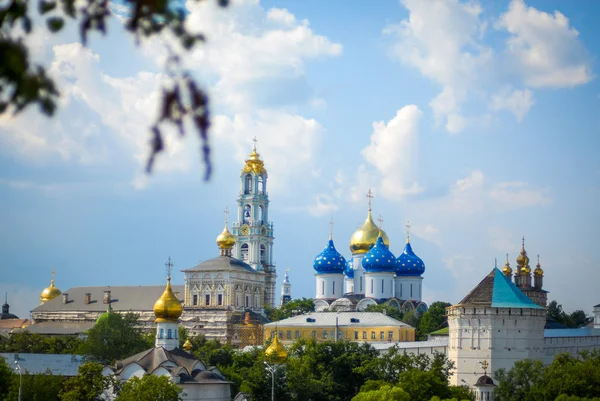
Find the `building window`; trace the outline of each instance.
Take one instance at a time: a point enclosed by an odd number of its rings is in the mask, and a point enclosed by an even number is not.
[[[359,291],[362,292],[363,290],[362,276],[360,276],[359,279]]]
[[[410,284],[410,294],[412,300],[413,294],[413,284]]]
[[[245,307],[248,308],[250,304],[250,297],[247,295],[246,294],[245,301]]]
[[[400,283],[400,298],[402,298],[402,293],[403,285],[404,284]]]
[[[335,295],[335,281],[333,281],[332,284],[332,294]]]
[[[245,177],[244,192],[245,194],[249,194],[252,193],[252,178],[250,174],[246,175]]]
[[[388,334],[388,340],[391,341],[393,340],[393,331],[389,331]]]
[[[329,338],[328,337],[328,333],[327,330],[323,330],[322,334],[322,338],[325,339]]]
[[[359,338],[359,333],[358,331],[354,331],[354,339],[358,340]]]
[[[380,340],[385,340],[385,333],[384,331],[380,331]]]
[[[371,339],[374,340],[376,339],[376,333],[377,332],[373,331],[371,333]]]
[[[278,333],[279,335],[279,339],[283,339],[283,331],[279,331]]]
[[[300,333],[297,329],[295,332],[295,339],[298,339],[300,337]]]
[[[291,330],[287,330],[286,333],[286,339],[290,340],[292,338],[291,334]]]
[[[248,252],[249,247],[247,243],[243,243],[241,247],[241,258],[244,262],[248,262],[249,250]]]
[[[223,294],[218,294],[218,305],[223,305]]]
[[[381,290],[383,294],[384,291],[384,279],[382,279],[381,284]]]
[[[261,244],[260,247],[260,262],[261,264],[265,264],[266,262],[266,249],[264,244]]]
[[[336,338],[335,335],[335,331],[330,331],[330,337],[332,340]]]
[[[159,331],[159,333],[158,338],[160,339],[164,338],[164,330],[162,327]]]
[[[211,302],[211,296],[208,294],[206,294],[205,297],[205,304],[206,306],[210,306]]]
[[[373,279],[371,279],[370,282],[370,290],[373,295],[374,292],[373,283]]]
[[[326,283],[323,281],[325,280],[321,281],[322,285],[322,295],[324,295],[324,284]]]
[[[193,305],[197,305],[198,303],[198,295],[196,294],[197,295],[193,295]]]
[[[172,329],[168,329],[167,334],[167,339],[172,339]]]
[[[362,333],[362,338],[366,340],[367,338],[367,333],[368,332],[364,331]]]
[[[313,330],[312,333],[312,338],[316,338],[317,335],[316,332],[317,334],[316,330]]]

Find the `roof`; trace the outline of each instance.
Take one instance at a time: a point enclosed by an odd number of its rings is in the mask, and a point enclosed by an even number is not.
[[[435,347],[447,347],[449,341],[447,337],[442,339],[438,339],[425,341],[402,342],[374,343],[370,344],[373,348],[379,351],[389,350],[391,348],[396,347],[400,349],[430,348]]]
[[[0,320],[0,331],[9,331],[16,328],[20,328],[24,326],[28,321],[28,319],[20,319],[16,318],[18,319],[8,319]]]
[[[208,271],[236,271],[250,273],[260,273],[255,270],[249,265],[244,262],[230,256],[221,255],[212,259],[205,261],[194,267],[186,270],[181,270],[184,272],[192,272],[197,271],[201,272]]]
[[[464,307],[465,305],[486,307],[543,309],[543,307],[536,304],[529,298],[496,267],[464,298],[457,304]]]
[[[443,335],[448,336],[449,334],[449,327],[445,327],[435,331],[427,334],[430,335],[439,336]]]
[[[483,376],[479,377],[475,385],[477,387],[495,387],[495,385],[493,379],[485,374]]]
[[[155,302],[161,296],[165,289],[165,284],[153,286],[105,286],[73,287],[63,292],[68,294],[68,303],[63,303],[63,297],[57,297],[33,309],[32,313],[36,312],[75,311],[102,312],[107,311],[107,304],[103,304],[104,294],[105,290],[111,291],[111,306],[113,310],[118,312],[139,311],[152,311]],[[176,296],[181,300],[183,299],[184,289],[184,285],[173,285],[172,288]],[[91,293],[91,303],[85,304],[85,293]]]
[[[270,328],[278,326],[310,327],[317,326],[335,327],[337,318],[337,326],[344,326],[365,327],[378,326],[392,326],[412,328],[413,327],[382,313],[376,312],[315,312],[311,313],[292,317],[276,322],[270,323],[264,325],[265,328]],[[350,319],[358,319],[354,323]],[[307,321],[307,319],[314,319],[314,321]]]
[[[598,304],[594,306],[594,308],[599,307],[600,307],[600,304]]]
[[[559,329],[544,329],[544,338],[570,337],[579,337],[596,336],[600,336],[600,329],[596,328],[596,329],[589,327],[585,327],[581,328]]]
[[[184,368],[191,373],[198,360],[190,354],[183,350],[176,348],[170,351],[162,347],[153,347],[153,348],[146,350],[120,361],[117,361],[117,369],[119,370],[132,363],[138,363],[145,371],[150,373],[166,361],[170,361],[180,367]]]
[[[14,361],[18,361],[23,373],[27,372],[30,374],[43,374],[49,369],[53,375],[58,376],[76,376],[80,365],[84,362],[84,356],[68,354],[46,354],[24,353],[2,353],[0,356],[3,357],[8,365],[14,368]]]
[[[33,333],[48,335],[74,335],[81,334],[90,329],[94,326],[95,322],[86,322],[82,321],[80,322],[66,321],[45,321],[25,327],[21,330]]]

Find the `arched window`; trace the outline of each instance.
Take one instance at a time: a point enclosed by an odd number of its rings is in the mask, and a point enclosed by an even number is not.
[[[258,211],[258,220],[261,224],[265,223],[263,221],[264,219],[263,206],[259,206]]]
[[[172,339],[172,329],[168,329],[167,335],[167,339]]]
[[[159,333],[158,338],[161,339],[164,337],[164,330],[162,327],[159,331]]]
[[[266,249],[264,244],[261,244],[260,247],[260,261],[262,264],[266,263]]]
[[[247,243],[243,243],[241,247],[241,259],[245,262],[247,263],[248,262],[249,254],[249,247]]]
[[[260,193],[264,194],[264,179],[262,175],[261,174],[258,178],[258,193]]]
[[[244,179],[244,194],[248,194],[252,193],[252,176],[249,174],[247,174]]]
[[[244,207],[244,211],[243,220],[245,223],[249,223],[251,220],[251,206],[247,204]]]

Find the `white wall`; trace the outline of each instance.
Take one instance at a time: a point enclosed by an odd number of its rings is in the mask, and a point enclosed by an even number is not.
[[[422,301],[422,285],[423,277],[419,276],[397,276],[395,279],[395,287],[394,296],[399,299],[405,300],[409,300]]]
[[[367,272],[364,277],[366,286],[365,291],[365,297],[373,298],[377,299],[386,298],[391,298],[394,293],[394,277],[395,273],[391,272]],[[383,291],[382,288],[382,282],[383,284]]]
[[[182,396],[183,394],[182,400],[187,401],[231,401],[232,398],[230,394],[230,386],[229,382],[224,382],[222,383],[183,383],[179,385],[183,388]]]
[[[315,299],[336,299],[342,297],[344,290],[344,275],[341,273],[337,274],[315,274],[316,278],[316,292]]]
[[[362,261],[364,254],[355,254],[353,256],[354,282],[354,294],[365,294],[364,275],[365,271],[362,265]]]

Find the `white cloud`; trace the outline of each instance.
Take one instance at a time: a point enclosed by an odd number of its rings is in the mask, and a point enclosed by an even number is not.
[[[588,83],[592,78],[590,60],[588,55],[578,38],[579,32],[570,26],[568,18],[558,11],[554,11],[553,15],[528,6],[521,0],[513,0],[507,12],[501,15],[495,26],[499,29],[506,29],[511,35],[507,42],[509,55],[519,63],[520,71],[526,84],[532,87],[570,87]]]
[[[444,267],[450,271],[454,278],[459,279],[466,277],[473,274],[475,270],[473,257],[461,254],[450,256],[443,260],[444,264]]]
[[[441,85],[441,92],[429,102],[438,125],[442,125],[448,133],[458,133],[481,120],[480,114],[485,111],[475,107],[465,111],[465,104],[474,105],[490,103],[489,109],[496,111],[506,109],[513,113],[518,121],[522,120],[533,104],[533,92],[527,88],[548,87],[571,87],[589,82],[592,77],[589,56],[578,38],[578,32],[570,26],[567,18],[557,11],[552,15],[527,6],[520,0],[513,0],[506,12],[500,15],[494,26],[497,30],[506,31],[511,35],[506,41],[507,52],[488,45],[485,36],[488,24],[478,1],[440,0],[425,1],[413,0],[401,0],[409,14],[408,18],[395,25],[390,25],[383,30],[384,34],[393,36],[394,42],[390,48],[391,55],[405,64],[415,68],[423,75]],[[507,87],[524,85],[525,89],[508,91]]]
[[[499,203],[507,206],[519,208],[533,206],[542,206],[551,203],[551,199],[547,193],[547,190],[533,187],[528,183],[518,181],[520,182],[504,182],[496,184],[490,189],[489,194],[490,198]]]
[[[504,88],[492,96],[491,101],[491,109],[496,111],[505,109],[514,114],[518,121],[522,120],[534,103],[532,91],[528,89],[511,91],[510,89]]]
[[[408,105],[397,111],[396,116],[386,123],[382,121],[374,122],[369,146],[363,149],[362,153],[366,161],[375,167],[381,175],[380,190],[384,198],[393,199],[419,193],[423,190],[415,179],[415,166],[418,153],[418,143],[419,123],[422,113],[416,105]]]
[[[340,209],[337,200],[333,197],[329,195],[325,194],[319,194],[315,196],[314,203],[308,207],[308,213],[313,216],[318,217],[330,215]]]

